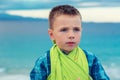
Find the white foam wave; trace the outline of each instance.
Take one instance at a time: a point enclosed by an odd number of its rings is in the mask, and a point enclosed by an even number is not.
[[[1,73],[5,72],[5,68],[0,68],[0,73]]]
[[[120,69],[119,65],[117,65],[113,63],[112,63],[108,66],[109,65],[105,66],[104,67],[109,76],[111,80],[120,80]]]
[[[18,74],[14,75],[6,75],[0,76],[0,80],[30,80],[29,77],[30,76],[25,75]]]

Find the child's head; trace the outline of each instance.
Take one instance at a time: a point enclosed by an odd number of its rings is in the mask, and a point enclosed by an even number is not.
[[[51,30],[53,27],[54,22],[56,18],[57,17],[61,15],[65,15],[74,16],[78,15],[80,18],[81,20],[82,18],[80,13],[75,7],[68,5],[61,5],[54,7],[51,11],[49,15],[49,26]]]
[[[69,5],[59,5],[61,6],[57,6],[52,9],[50,13],[49,18],[50,27],[48,31],[49,34],[51,39],[54,41],[55,41],[55,42],[59,48],[67,53],[69,53],[71,51],[79,44],[81,35],[82,28],[81,27],[81,16],[78,10],[75,8]]]

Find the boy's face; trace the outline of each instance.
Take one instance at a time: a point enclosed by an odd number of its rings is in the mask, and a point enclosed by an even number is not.
[[[79,15],[73,16],[65,15],[61,15],[57,17],[56,17],[53,23],[53,29],[49,29],[48,32],[50,36],[51,39],[55,41],[59,48],[67,53],[68,53],[72,50],[78,45],[80,41],[82,28],[81,27],[81,22],[80,17]]]

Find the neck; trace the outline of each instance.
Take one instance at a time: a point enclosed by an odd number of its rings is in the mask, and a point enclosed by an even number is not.
[[[61,49],[62,52],[67,55],[71,52],[70,51],[66,51]]]

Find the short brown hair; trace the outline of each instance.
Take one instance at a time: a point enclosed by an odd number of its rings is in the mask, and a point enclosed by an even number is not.
[[[74,15],[72,16],[76,15],[80,15],[80,19],[82,19],[80,12],[74,7],[70,5],[61,5],[54,7],[51,11],[49,15],[49,23],[50,29],[52,29],[53,23],[55,19],[56,16],[63,15]]]

